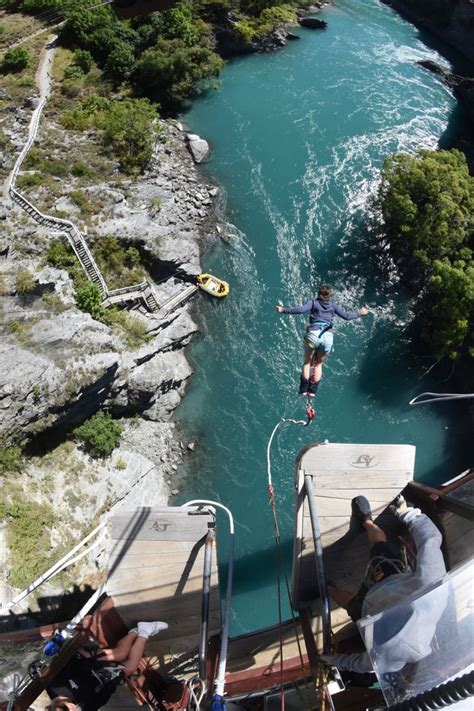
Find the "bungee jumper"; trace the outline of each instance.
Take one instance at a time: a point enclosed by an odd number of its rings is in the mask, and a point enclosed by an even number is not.
[[[316,299],[312,299],[301,305],[293,307],[276,306],[277,313],[298,314],[310,312],[310,320],[303,340],[304,346],[304,361],[300,381],[299,394],[306,394],[309,401],[317,392],[322,376],[322,365],[333,348],[333,335],[332,331],[335,314],[345,320],[351,320],[356,319],[369,313],[368,309],[364,306],[354,311],[346,311],[330,300],[331,294],[331,287],[327,285],[321,285]]]

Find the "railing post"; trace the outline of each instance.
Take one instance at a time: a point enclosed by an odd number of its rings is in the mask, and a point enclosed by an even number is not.
[[[317,579],[322,608],[323,634],[323,653],[330,653],[331,649],[331,621],[330,608],[325,575],[323,559],[323,550],[321,541],[321,537],[312,480],[312,476],[306,475],[304,478],[313,535]]]
[[[208,631],[209,610],[212,564],[212,553],[215,540],[215,529],[210,529],[207,534],[205,546],[203,576],[201,615],[201,623],[199,647],[199,677],[204,681],[207,675],[206,669],[207,653]]]

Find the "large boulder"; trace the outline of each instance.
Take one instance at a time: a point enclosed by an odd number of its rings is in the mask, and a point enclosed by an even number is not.
[[[206,140],[195,134],[189,133],[187,136],[188,147],[195,162],[199,164],[205,161],[209,158],[211,152],[211,148],[209,144]]]

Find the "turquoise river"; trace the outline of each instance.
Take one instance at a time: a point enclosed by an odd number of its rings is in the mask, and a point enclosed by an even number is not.
[[[279,430],[272,449],[272,464],[285,558],[290,566],[294,502],[294,459],[299,450],[311,441],[378,443],[410,443],[417,446],[416,479],[432,483],[446,481],[467,466],[467,443],[462,404],[409,407],[408,402],[417,392],[450,387],[437,382],[450,375],[445,369],[423,375],[433,361],[414,354],[410,344],[411,313],[403,285],[384,274],[367,242],[367,200],[376,185],[383,158],[398,150],[414,152],[420,147],[433,148],[452,131],[456,118],[454,98],[437,77],[416,65],[417,60],[428,58],[447,63],[417,30],[377,0],[340,0],[319,15],[329,22],[326,31],[297,30],[301,37],[279,52],[236,59],[226,65],[219,88],[199,98],[185,116],[186,123],[215,146],[212,159],[202,170],[219,184],[227,196],[226,219],[235,226],[231,238],[204,255],[204,266],[231,282],[231,294],[224,302],[199,297],[196,315],[203,331],[188,352],[196,372],[175,418],[198,443],[179,502],[193,497],[217,499],[231,508],[236,520],[236,558],[232,634],[275,623],[277,616],[272,518],[267,497],[266,446],[273,428],[281,417],[303,417],[305,408],[297,393],[305,317],[277,315],[275,303],[298,304],[313,296],[320,282],[332,283],[336,301],[348,309],[367,303],[372,312],[362,320],[336,323],[334,351],[327,363],[317,402],[318,417],[309,428],[287,426]],[[225,581],[226,538],[220,527],[221,575]]]

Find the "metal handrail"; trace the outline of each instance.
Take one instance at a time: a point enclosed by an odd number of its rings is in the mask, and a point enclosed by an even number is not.
[[[321,541],[321,537],[312,480],[311,476],[305,475],[304,480],[310,515],[313,537],[315,557],[316,570],[319,592],[322,605],[323,639],[323,653],[330,653],[331,649],[331,620],[330,607],[324,568],[323,557],[323,549]]]
[[[204,555],[202,596],[201,613],[201,622],[199,648],[199,675],[200,679],[205,680],[207,675],[206,671],[208,631],[210,596],[212,565],[212,553],[215,540],[215,533],[214,529],[210,529],[207,534]]]

